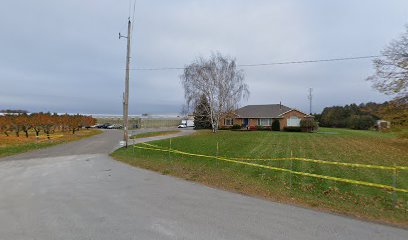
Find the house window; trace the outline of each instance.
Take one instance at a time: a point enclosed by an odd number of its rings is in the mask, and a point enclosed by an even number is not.
[[[233,119],[231,118],[225,118],[224,121],[224,125],[227,126],[232,126],[233,124]]]
[[[258,119],[258,126],[271,126],[272,124],[272,119],[268,118],[260,118],[262,119]]]
[[[287,119],[287,126],[290,127],[299,127],[300,125],[300,123],[301,119],[295,116],[291,116],[291,117]]]

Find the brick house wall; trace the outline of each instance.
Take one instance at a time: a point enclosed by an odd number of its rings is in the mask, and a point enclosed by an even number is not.
[[[243,125],[241,124],[243,124],[243,120],[238,118],[236,118],[233,120],[233,124]]]
[[[286,126],[287,128],[287,121],[290,117],[295,116],[301,119],[302,120],[307,118],[304,113],[302,113],[296,110],[292,110],[292,111],[285,113],[287,114],[282,115],[282,118],[280,120],[280,129],[283,130]]]
[[[233,126],[231,125],[225,125],[225,119],[230,118],[234,119],[233,120],[233,124],[232,122],[233,125],[236,124],[242,125],[243,121],[242,119],[236,118],[235,119],[236,115],[229,115],[227,116],[221,117],[220,120],[219,124],[219,128],[229,128]]]
[[[258,125],[258,119],[249,119],[248,127],[253,127]]]

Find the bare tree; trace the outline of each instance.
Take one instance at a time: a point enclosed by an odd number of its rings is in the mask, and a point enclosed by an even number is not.
[[[10,116],[6,115],[4,116],[0,116],[0,130],[7,136],[9,136],[8,132],[13,130],[12,124],[12,120]]]
[[[183,104],[181,109],[180,113],[182,117],[183,118],[187,118],[190,113],[190,109],[188,105],[187,104]]]
[[[220,119],[223,115],[234,111],[242,99],[246,99],[249,95],[248,85],[245,82],[244,74],[242,70],[238,70],[236,64],[235,60],[221,55],[220,52],[212,55],[208,60],[201,57],[197,59],[191,64],[185,67],[183,76],[181,74],[181,81],[185,91],[185,98],[188,106],[192,107],[194,109],[196,105],[200,103],[200,98],[203,96],[208,100],[208,107],[205,112],[211,120],[212,128],[213,132],[217,132]]]
[[[393,41],[382,51],[384,58],[377,58],[373,60],[373,63],[376,71],[375,75],[371,76],[366,80],[373,81],[373,87],[382,92],[388,95],[395,95],[400,98],[408,96],[408,25],[406,25],[406,30],[404,34],[402,34],[400,38]]]
[[[21,129],[25,134],[26,138],[30,137],[29,136],[29,131],[32,127],[31,122],[31,118],[26,113],[19,115],[19,121]]]
[[[43,113],[34,113],[30,115],[30,119],[31,125],[32,127],[35,132],[36,137],[40,137],[39,136],[41,129],[41,114]]]

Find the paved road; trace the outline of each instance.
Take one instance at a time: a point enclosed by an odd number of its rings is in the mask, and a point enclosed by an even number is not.
[[[123,132],[116,130],[104,130],[104,133],[92,137],[91,139],[87,138],[63,144],[58,145],[51,147],[25,153],[13,156],[2,158],[2,160],[16,160],[23,159],[40,158],[60,156],[78,155],[87,154],[108,154],[114,150],[115,148],[119,146],[119,142],[123,136]]]
[[[328,239],[360,240],[365,239],[408,239],[408,230],[401,229],[356,220],[288,205],[280,204],[210,188],[201,185],[129,166],[113,160],[107,155],[116,145],[121,136],[119,131],[107,131],[102,135],[72,143],[10,158],[6,161],[0,161],[0,240],[95,239],[101,240],[124,239],[257,239],[309,239],[313,240]]]

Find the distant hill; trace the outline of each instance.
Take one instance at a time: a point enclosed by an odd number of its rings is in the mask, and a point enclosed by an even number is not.
[[[28,113],[28,112],[27,110],[23,110],[15,109],[17,110],[10,109],[6,109],[4,110],[0,110],[0,113]]]

